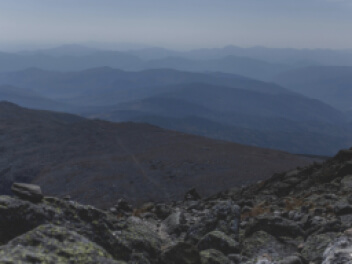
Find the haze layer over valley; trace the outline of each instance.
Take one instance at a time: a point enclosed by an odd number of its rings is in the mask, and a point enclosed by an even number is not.
[[[98,118],[116,122],[127,121],[147,123],[178,131],[255,146],[282,150],[299,154],[332,155],[345,146],[352,143],[352,127],[349,112],[352,106],[349,72],[352,62],[352,53],[347,50],[314,50],[259,48],[240,48],[233,46],[216,49],[201,49],[182,52],[158,48],[148,48],[119,51],[103,50],[77,45],[66,45],[51,49],[26,51],[15,53],[2,53],[3,58],[0,62],[0,99],[9,101],[30,108],[60,111],[77,114],[90,118]]]

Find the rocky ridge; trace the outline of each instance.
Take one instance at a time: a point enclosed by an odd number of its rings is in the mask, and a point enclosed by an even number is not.
[[[68,198],[42,197],[36,187],[15,184],[15,193],[20,197],[0,196],[0,263],[87,263],[164,264],[224,264],[228,263],[261,264],[352,263],[352,193],[352,149],[341,151],[333,158],[321,164],[316,164],[284,173],[276,174],[269,179],[247,187],[232,189],[208,198],[201,198],[195,189],[188,191],[182,201],[170,203],[148,203],[138,208],[133,208],[124,200],[119,200],[110,210],[101,210],[91,206],[82,205]],[[37,199],[28,199],[31,190],[35,191]],[[19,195],[19,192],[25,192],[27,196]]]

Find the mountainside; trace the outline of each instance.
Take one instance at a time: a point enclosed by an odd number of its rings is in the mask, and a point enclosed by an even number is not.
[[[235,186],[265,178],[276,172],[307,164],[311,161],[283,152],[246,146],[223,141],[218,141],[162,129],[146,124],[123,123],[118,124],[97,120],[88,120],[72,115],[24,109],[9,103],[2,102],[0,106],[0,157],[1,193],[7,193],[13,181],[33,182],[41,185],[46,193],[58,195],[68,194],[82,202],[87,202],[102,206],[111,205],[118,198],[125,197],[136,203],[148,200],[169,200],[179,199],[188,188],[197,187],[203,195],[208,195],[224,189],[230,184]],[[260,168],[260,173],[256,170]]]
[[[324,67],[309,67],[285,72],[272,79],[277,83],[296,92],[303,94],[309,97],[318,99],[333,106],[338,109],[344,110],[344,111],[352,109],[352,105],[351,101],[352,95],[352,67],[338,67],[326,66]]]
[[[204,136],[210,138],[229,141],[247,145],[287,151],[294,153],[322,155],[333,155],[336,149],[350,143],[352,139],[349,133],[350,129],[346,128],[332,127],[331,125],[302,123],[290,122],[286,120],[275,119],[269,120],[258,120],[257,126],[255,126],[254,119],[249,122],[245,120],[243,122],[247,126],[242,126],[238,124],[231,125],[213,121],[211,119],[194,116],[174,117],[159,115],[151,115],[146,113],[135,111],[124,111],[120,111],[111,113],[100,117],[106,120],[117,121],[125,121],[129,120],[135,122],[153,124],[160,127],[192,134]],[[270,124],[274,127],[269,128]],[[263,128],[268,125],[267,129]]]
[[[202,198],[195,188],[186,192],[183,199],[177,202],[150,202],[134,209],[125,199],[118,200],[115,205],[108,210],[102,210],[89,206],[84,206],[67,197],[63,200],[53,197],[43,196],[39,186],[16,183],[11,188],[16,197],[0,196],[0,213],[4,216],[1,220],[0,262],[13,264],[18,263],[100,263],[123,264],[139,263],[162,264],[257,264],[261,263],[270,264],[335,264],[350,263],[352,259],[352,231],[351,227],[352,205],[350,189],[352,185],[352,149],[340,151],[334,158],[322,164],[315,164],[275,175],[268,179],[242,188],[233,188],[209,197]]]

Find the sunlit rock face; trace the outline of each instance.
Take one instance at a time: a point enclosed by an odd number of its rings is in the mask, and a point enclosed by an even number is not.
[[[327,264],[348,263],[352,263],[352,229],[350,229],[345,231],[343,236],[340,237],[335,240],[329,245],[325,251],[323,256],[324,260],[322,264]]]

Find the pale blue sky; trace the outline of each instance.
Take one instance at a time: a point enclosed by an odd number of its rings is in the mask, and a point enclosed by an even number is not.
[[[17,47],[27,45],[53,45],[69,43],[81,43],[90,42],[115,43],[122,42],[139,43],[170,48],[185,49],[204,47],[220,47],[225,45],[283,47],[310,48],[352,48],[352,0],[176,0],[38,0],[0,0],[0,48]]]

